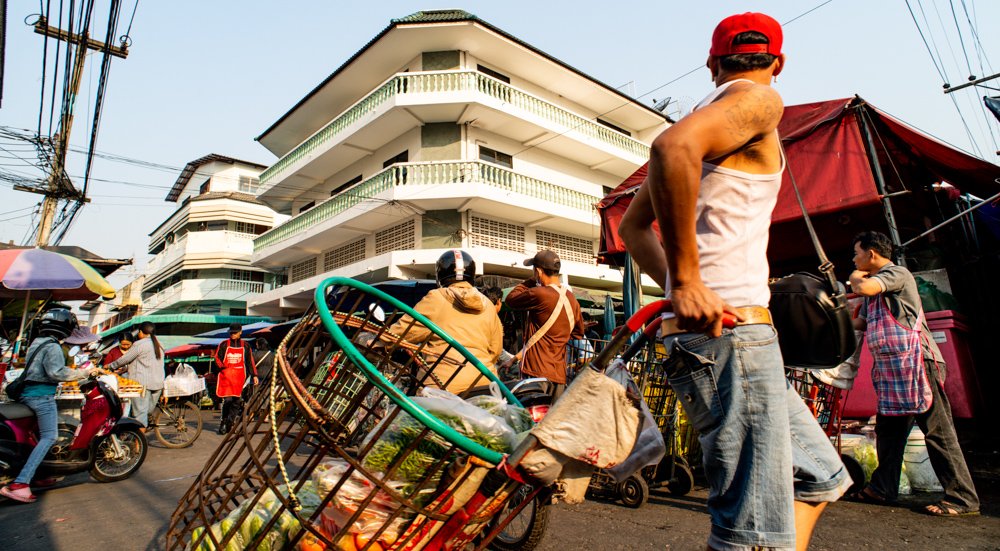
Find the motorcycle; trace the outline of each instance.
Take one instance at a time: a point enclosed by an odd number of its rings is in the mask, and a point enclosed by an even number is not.
[[[101,482],[112,482],[126,479],[136,472],[145,460],[148,444],[140,423],[130,418],[123,418],[123,404],[115,390],[97,378],[81,381],[80,389],[85,398],[78,426],[60,422],[57,439],[37,471],[37,477],[63,476],[88,471],[93,478]],[[34,411],[21,403],[0,403],[0,485],[13,481],[27,460],[39,437]]]

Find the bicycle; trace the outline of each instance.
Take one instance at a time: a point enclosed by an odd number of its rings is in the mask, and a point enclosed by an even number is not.
[[[158,441],[168,448],[177,449],[191,446],[200,435],[203,428],[203,420],[199,404],[201,392],[193,395],[170,398],[165,397],[160,400],[151,417],[151,427]]]

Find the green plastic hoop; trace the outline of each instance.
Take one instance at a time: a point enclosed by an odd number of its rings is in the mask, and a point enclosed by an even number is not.
[[[334,286],[342,286],[360,290],[392,305],[399,310],[423,324],[437,336],[453,347],[477,368],[489,381],[498,383],[502,393],[509,403],[518,406],[522,405],[501,381],[461,344],[420,313],[385,292],[357,280],[343,277],[332,277],[324,280],[316,289],[314,299],[319,316],[330,335],[348,357],[374,385],[387,395],[395,404],[424,425],[462,450],[492,464],[499,464],[505,455],[480,445],[447,425],[414,402],[387,379],[354,345],[346,336],[334,319],[327,303],[327,290]]]

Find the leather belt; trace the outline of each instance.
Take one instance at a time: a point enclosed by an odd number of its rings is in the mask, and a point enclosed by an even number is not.
[[[736,311],[744,318],[744,321],[737,322],[737,326],[762,324],[773,325],[770,312],[767,308],[759,306],[736,307]],[[685,333],[689,333],[692,331],[680,329],[677,325],[677,318],[673,317],[662,320],[661,326],[661,336],[665,337],[671,335]]]

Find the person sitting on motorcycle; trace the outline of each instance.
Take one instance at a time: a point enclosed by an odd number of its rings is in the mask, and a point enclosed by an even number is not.
[[[497,360],[502,351],[503,330],[495,306],[473,286],[476,270],[475,262],[469,253],[457,249],[445,252],[436,262],[436,277],[439,288],[431,291],[413,307],[462,345],[494,373]],[[412,343],[426,343],[422,350],[427,364],[433,367],[433,372],[422,382],[428,386],[441,387],[450,392],[459,394],[475,386],[485,386],[488,382],[474,365],[470,364],[460,353],[422,324],[414,323],[410,315],[403,315],[388,331]]]
[[[0,489],[0,495],[19,502],[30,503],[36,500],[30,488],[35,472],[57,439],[58,419],[55,397],[59,382],[74,381],[94,376],[102,371],[95,367],[84,369],[69,369],[66,364],[66,357],[60,343],[69,336],[78,325],[76,316],[65,308],[56,308],[44,313],[39,322],[39,336],[32,341],[28,350],[24,389],[18,401],[34,411],[39,430],[39,440],[14,482]]]

